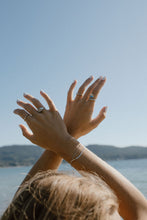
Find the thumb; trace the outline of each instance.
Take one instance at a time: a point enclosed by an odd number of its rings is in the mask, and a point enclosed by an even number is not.
[[[24,125],[20,124],[19,126],[21,129],[23,136],[30,140],[32,143],[33,137],[33,136]]]
[[[91,125],[94,129],[95,128],[106,118],[106,114],[108,107],[106,106],[102,108],[99,113],[98,116],[91,121]]]

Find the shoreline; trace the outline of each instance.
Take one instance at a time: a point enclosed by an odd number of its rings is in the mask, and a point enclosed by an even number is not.
[[[146,160],[147,158],[147,157],[143,157],[145,158],[125,158],[119,159],[121,158],[115,159],[107,159],[109,160],[104,159],[102,160],[109,162],[114,162],[112,161],[116,162],[119,161],[117,162],[121,161],[125,161],[138,160]],[[23,165],[9,166],[0,166],[0,169],[5,168],[16,168],[27,167],[31,167],[35,164],[28,164],[30,165],[25,164]],[[62,164],[68,164],[68,162],[64,161],[63,160]]]

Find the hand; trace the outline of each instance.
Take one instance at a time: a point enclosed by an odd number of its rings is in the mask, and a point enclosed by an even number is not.
[[[26,94],[23,96],[28,99],[32,104],[26,103],[22,101],[17,101],[17,104],[23,108],[24,109],[18,109],[14,110],[14,113],[17,114],[25,120],[32,132],[32,133],[29,132],[27,128],[23,125],[21,123],[20,128],[22,129],[23,135],[33,143],[38,145],[49,150],[59,153],[63,144],[64,147],[64,143],[70,136],[67,131],[66,127],[63,121],[54,104],[47,94],[41,91],[41,94],[47,102],[50,110],[46,110],[40,102],[35,98],[30,95]],[[39,109],[42,108],[40,113],[36,110]]]
[[[90,83],[93,79],[93,77],[90,77],[83,83],[79,89],[75,99],[72,98],[73,91],[76,85],[76,80],[72,83],[68,92],[67,99],[67,103],[64,117],[64,121],[66,125],[68,131],[73,137],[78,138],[88,133],[99,125],[104,119],[106,115],[106,113],[107,107],[103,107],[96,118],[92,119],[93,110],[94,110],[95,101],[98,95],[106,80],[106,77],[102,78],[102,77],[99,78],[85,91],[86,88]],[[90,98],[91,93],[93,96],[93,98]]]

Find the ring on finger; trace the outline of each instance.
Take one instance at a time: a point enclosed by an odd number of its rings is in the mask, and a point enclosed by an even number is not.
[[[89,101],[95,101],[97,99],[89,99]]]
[[[94,95],[91,93],[89,97],[90,102],[91,101],[95,101]]]
[[[39,112],[37,113],[40,113],[45,109],[42,105],[42,107],[39,107],[37,111]]]

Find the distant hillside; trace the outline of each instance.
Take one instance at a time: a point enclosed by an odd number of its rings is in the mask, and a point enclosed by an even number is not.
[[[120,148],[112,146],[106,145],[88,145],[87,148],[94,152],[96,154],[100,157],[105,160],[115,160],[132,159],[136,159],[147,158],[147,147],[144,147],[132,146]]]
[[[41,148],[37,146],[29,145],[14,145],[10,146],[0,147],[0,167],[15,166],[28,166],[33,164],[39,157],[44,150]]]
[[[35,162],[40,156],[44,150],[41,148],[37,146],[31,145],[14,145],[10,146],[0,147],[0,167],[17,166],[28,166],[34,164]],[[147,147],[143,147],[133,146],[122,148],[118,148],[113,146],[105,145],[88,145],[87,148],[94,152],[96,154],[100,157],[105,160],[117,160],[130,159],[134,159],[147,158]]]

